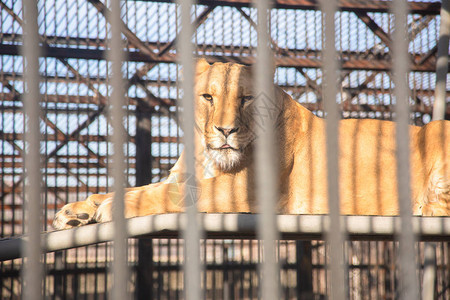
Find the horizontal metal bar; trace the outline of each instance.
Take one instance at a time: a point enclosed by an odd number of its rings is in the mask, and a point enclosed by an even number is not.
[[[83,103],[95,104],[94,97],[90,96],[59,94],[46,94],[41,97],[45,97],[45,102],[68,102],[76,104]],[[363,86],[365,87],[342,87],[342,91],[354,94],[366,94],[370,95],[377,94],[392,94],[392,90]],[[73,76],[41,76],[46,82],[57,83],[63,83],[82,84]],[[140,82],[149,87],[176,87],[176,81],[168,80],[154,80],[142,79]],[[297,84],[283,84],[279,86],[285,90],[295,93],[303,93],[312,90],[312,87],[304,84]],[[3,77],[4,81],[9,81],[9,84],[16,82],[22,82],[23,77],[21,73],[15,73],[5,72],[0,75],[0,81]],[[414,95],[419,96],[426,96],[430,97],[434,96],[435,89],[427,88],[414,88],[413,91]],[[11,101],[18,101],[17,92],[3,93],[4,100]],[[96,76],[86,77],[93,81],[105,84],[107,83],[106,77]],[[166,105],[171,106],[175,106],[175,99],[159,98]],[[131,105],[136,105],[137,101],[141,100],[140,98],[130,97],[123,98],[129,101]],[[153,101],[149,103],[152,106],[161,104],[159,103],[161,102]],[[450,97],[450,91],[445,91],[446,97]]]
[[[84,162],[76,162],[72,163],[62,162],[50,162],[46,164],[46,176],[60,176],[64,174],[53,169],[65,167],[66,168],[82,168],[91,169],[96,168],[96,170],[91,170],[86,173],[81,173],[78,175],[85,176],[95,176],[108,175],[103,173],[98,174],[97,168],[102,168],[97,166],[99,162],[92,162],[88,163]],[[22,161],[6,161],[8,162],[1,161],[2,168],[22,168],[24,164]],[[2,176],[9,175],[18,175],[23,173],[15,170],[7,170],[2,172]],[[162,160],[159,158],[154,158],[155,164],[157,166],[161,165],[163,167],[171,167],[173,166],[166,163],[158,163]],[[127,163],[128,169],[134,169],[137,165],[134,163]],[[104,159],[107,158],[104,156],[100,156]]]
[[[110,191],[108,187],[104,186],[92,186],[88,187],[84,186],[73,186],[55,187],[49,186],[51,187],[45,187],[45,190],[51,193],[107,193]],[[2,190],[3,194],[0,194],[0,199],[4,198],[5,196],[13,193],[14,191],[16,197],[22,197],[22,193],[24,192],[22,188],[17,186],[16,185],[14,189],[8,186]],[[2,220],[5,225],[11,224],[11,222],[6,220]],[[2,205],[6,209],[11,209],[9,205]],[[16,224],[22,224],[22,222],[16,220]],[[57,208],[62,208],[62,204]],[[18,173],[17,175],[22,175],[22,173]]]
[[[358,58],[358,52],[349,52],[345,51],[338,54],[341,59],[341,69],[346,70],[364,70],[387,71],[391,70],[391,63],[384,56],[380,58],[375,57],[366,59],[360,58],[368,55],[361,52]],[[69,58],[78,59],[84,59],[103,60],[104,57],[103,50],[91,49],[82,49],[58,47],[45,47],[44,52],[44,56],[65,59]],[[320,55],[320,51],[311,51],[303,57],[279,57],[275,58],[276,65],[280,67],[320,68],[321,68]],[[127,61],[154,63],[176,63],[176,57],[170,53],[156,59],[151,58],[138,51],[133,52],[127,52]],[[235,62],[250,65],[255,63],[255,58],[251,56],[223,56],[201,55],[212,63],[218,61]],[[435,59],[431,58],[422,64],[413,63],[411,67],[411,71],[424,72],[435,72]],[[18,55],[20,45],[0,44],[0,55]],[[413,61],[418,61],[423,57],[419,55],[412,55]],[[202,55],[202,50],[198,52]]]
[[[345,113],[358,112],[393,112],[393,106],[389,105],[367,104],[359,103],[361,104],[353,104],[348,101],[346,101],[341,104],[341,112]],[[53,109],[45,108],[46,113],[52,112],[56,113],[75,114],[87,114],[93,112],[93,109],[77,108],[71,108],[69,109],[65,108]],[[433,108],[431,105],[418,104],[411,106],[411,112],[426,114],[432,114]],[[320,103],[301,103],[303,106],[312,111],[316,111],[318,110],[323,111],[323,105],[321,101]],[[0,105],[0,110],[7,112],[15,112],[22,109],[22,106],[18,105]],[[282,88],[287,91],[291,91],[294,93],[302,93],[306,91],[303,87],[294,88],[296,87]],[[450,119],[450,106],[446,106],[445,119]],[[370,90],[367,94],[365,90],[363,90],[357,94],[360,96],[373,93]],[[382,94],[389,94],[393,91],[383,89]],[[348,91],[353,91],[356,89],[348,89]],[[448,97],[450,97],[450,93],[447,93]],[[9,98],[7,94],[3,95]],[[347,89],[343,89],[344,93]],[[133,110],[130,110],[130,115]],[[155,111],[156,114],[159,111]],[[432,95],[425,95],[428,96]]]
[[[51,164],[49,168],[54,167],[56,158],[61,162],[69,165],[85,167],[91,167],[95,165],[100,161],[106,161],[109,157],[105,155],[97,155],[97,153],[94,157],[87,155],[58,155],[54,158],[50,159],[48,163]],[[6,154],[2,154],[2,163],[9,164],[8,167],[22,167],[22,159],[20,155]],[[169,156],[165,155],[159,156],[156,155],[152,158],[157,162],[166,160],[177,160],[179,156]],[[134,166],[135,159],[134,156],[129,156],[128,161],[130,166]],[[162,140],[157,137],[153,137],[156,139],[152,139],[152,142],[158,141],[156,142],[158,143],[165,140],[164,136]],[[79,161],[73,161],[77,159]]]
[[[93,46],[89,38],[75,38],[57,37],[51,38],[46,35],[46,40],[50,46],[45,48],[49,53],[49,57],[59,57],[61,51],[66,52],[68,58],[101,59],[102,49],[87,49],[83,46]],[[199,44],[197,47],[198,54],[203,56],[213,52],[217,55],[220,53],[224,56],[220,56],[222,60],[226,60],[228,56],[237,57],[244,54],[246,56],[254,52],[254,47],[217,44]],[[277,47],[273,50],[281,57],[285,56],[292,57],[304,57],[312,59],[319,59],[321,55],[321,51],[310,49],[281,48]],[[377,53],[373,53],[369,49],[363,52],[353,51],[342,51],[341,56],[345,62],[351,60],[351,64],[359,60],[363,57],[371,56],[370,58],[376,61],[386,59],[388,54],[381,55]],[[434,58],[438,47],[436,47],[423,54],[414,53],[411,58],[420,66],[430,58]],[[17,45],[5,43],[0,50],[0,53],[12,55],[16,55],[16,51]],[[173,56],[168,57],[161,54],[153,63],[162,60],[171,60]],[[139,59],[134,55],[140,51],[133,50],[129,52],[131,61]],[[73,52],[78,50],[85,51],[88,55],[85,56],[77,54],[70,56]],[[3,41],[11,41],[13,36],[5,33]],[[94,40],[98,43],[94,45],[95,47],[104,46],[104,40]],[[101,82],[105,79],[101,77],[92,77],[91,80]],[[147,43],[154,48],[162,46],[157,43]],[[69,45],[76,46],[69,48],[55,46],[58,45]],[[21,35],[14,35],[15,41],[20,40]],[[62,77],[63,81],[74,77],[70,76],[68,78]],[[171,43],[163,44],[163,48]],[[131,44],[128,49],[134,49]],[[157,81],[162,84],[164,81]]]
[[[376,12],[388,12],[392,1],[366,0],[351,1],[349,0],[340,0],[338,3],[338,10],[345,11]],[[278,0],[274,2],[274,8],[291,9],[319,10],[319,8],[316,0]],[[408,2],[410,13],[425,15],[439,15],[440,4],[439,2]],[[249,7],[252,0],[199,0],[197,4],[208,5],[241,7]],[[138,0],[136,1],[149,2],[173,2],[170,0]]]
[[[67,230],[48,232],[41,235],[43,250],[50,252],[104,242],[111,241],[114,235],[113,223],[100,223]],[[255,238],[255,234],[257,218],[257,214],[199,214],[199,221],[204,229],[207,237],[222,239],[250,239]],[[347,231],[350,240],[393,240],[395,232],[400,229],[400,217],[390,216],[342,216],[341,225]],[[168,238],[179,237],[179,233],[185,228],[186,220],[185,214],[161,214],[134,218],[127,220],[127,230],[129,237],[138,237],[147,236],[157,238]],[[325,215],[276,215],[277,227],[283,239],[299,239],[310,240],[323,239],[323,233],[329,229],[329,217]],[[422,241],[450,241],[450,218],[444,217],[413,217],[413,230]],[[26,238],[24,236],[0,239],[0,261],[22,257],[20,247]]]
[[[45,136],[45,142],[64,141],[67,139],[78,142],[83,143],[94,142],[98,143],[99,142],[107,142],[107,136],[103,135],[88,135],[84,134],[76,137],[71,137],[69,138],[64,135],[49,134]],[[23,139],[23,133],[5,133],[0,130],[0,139],[12,142]],[[178,137],[156,136],[152,136],[152,143],[178,143],[179,141]],[[135,137],[127,135],[128,141],[135,143]]]

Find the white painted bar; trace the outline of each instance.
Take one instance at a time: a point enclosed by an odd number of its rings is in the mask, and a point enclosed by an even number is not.
[[[120,300],[129,298],[127,291],[127,284],[129,276],[127,251],[128,245],[125,219],[124,190],[126,182],[124,170],[126,170],[124,148],[127,134],[125,131],[123,122],[125,114],[123,107],[125,96],[125,90],[122,72],[122,63],[125,59],[125,55],[123,51],[123,43],[121,35],[122,29],[120,0],[110,0],[111,9],[108,13],[108,20],[111,26],[111,37],[109,46],[110,48],[106,53],[107,57],[107,61],[111,62],[111,82],[112,90],[110,99],[109,114],[110,120],[113,130],[110,140],[113,145],[113,152],[112,156],[113,164],[110,168],[114,182],[114,197],[112,210],[113,218],[114,235],[113,239],[114,243],[112,270],[113,280],[113,284],[110,295],[111,299]]]
[[[394,21],[393,44],[391,49],[392,53],[394,93],[396,103],[395,107],[396,131],[398,188],[401,228],[398,233],[399,247],[399,256],[398,254],[400,287],[399,294],[401,299],[407,300],[419,299],[419,290],[417,285],[415,252],[416,240],[412,227],[412,218],[409,161],[410,152],[409,141],[409,121],[410,117],[409,104],[409,86],[407,80],[408,76],[409,64],[407,24],[407,1],[401,0],[392,2],[392,12],[394,15]]]
[[[259,289],[262,299],[280,299],[279,276],[279,267],[276,257],[276,242],[279,237],[276,225],[275,211],[278,198],[278,184],[279,180],[278,171],[278,160],[273,158],[278,157],[275,133],[275,116],[277,112],[273,83],[273,54],[271,50],[270,28],[269,26],[272,0],[260,0],[252,2],[257,11],[257,52],[256,63],[254,67],[256,75],[254,79],[255,107],[255,114],[261,114],[264,121],[256,126],[255,131],[257,135],[255,152],[256,162],[256,194],[260,207],[260,212],[258,220],[257,235],[258,239],[262,240],[263,260],[259,267],[261,281]]]
[[[24,263],[22,289],[23,294],[23,299],[42,299],[43,266],[41,262],[42,252],[40,245],[40,231],[42,227],[41,204],[41,180],[42,176],[40,170],[40,102],[40,89],[39,60],[40,52],[38,30],[38,19],[37,2],[30,0],[23,0],[23,6],[24,20],[23,24],[24,38],[22,51],[24,58],[24,78],[25,84],[23,101],[25,126],[25,139],[24,156],[25,170],[26,174],[24,199],[25,205],[24,220],[25,232],[29,237],[28,241],[21,245],[25,247],[23,251],[26,258]]]
[[[181,15],[181,32],[177,47],[178,58],[182,66],[183,79],[182,77],[181,87],[183,94],[180,104],[183,109],[183,120],[182,127],[184,135],[184,147],[186,170],[186,193],[184,197],[186,210],[187,221],[182,234],[185,242],[184,263],[184,278],[185,298],[188,300],[194,300],[203,299],[203,294],[201,288],[201,271],[200,248],[201,227],[197,219],[197,196],[196,187],[195,164],[194,125],[195,121],[194,116],[194,96],[193,92],[194,80],[194,64],[192,55],[194,48],[191,40],[194,32],[191,22],[191,10],[194,4],[193,0],[179,0]]]

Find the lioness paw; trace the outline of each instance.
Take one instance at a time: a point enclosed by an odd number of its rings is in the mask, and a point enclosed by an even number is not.
[[[101,204],[96,211],[94,216],[93,217],[94,220],[99,223],[112,221],[112,198],[107,198],[109,199],[104,200]]]
[[[106,199],[100,204],[93,217],[93,221],[100,223],[107,222],[111,222],[113,219],[113,214],[112,210],[113,204],[113,197],[111,197]],[[126,195],[125,208],[125,212],[124,217],[127,218],[138,216],[135,209],[133,201],[130,201],[129,196],[134,194],[132,193],[134,192],[127,192]]]
[[[96,207],[89,204],[84,201],[79,202],[71,203],[64,206],[55,216],[53,223],[53,227],[58,230],[63,229],[67,229],[85,225],[92,221],[96,210]]]

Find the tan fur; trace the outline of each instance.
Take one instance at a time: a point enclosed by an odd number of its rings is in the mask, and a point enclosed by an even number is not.
[[[195,93],[196,97],[196,141],[184,141],[196,144],[196,168],[198,183],[198,209],[202,212],[258,212],[258,207],[255,195],[252,145],[256,137],[253,130],[259,120],[255,108],[262,99],[246,97],[253,95],[251,69],[242,65],[217,63],[211,66],[204,60],[200,60],[197,65]],[[340,122],[340,153],[339,157],[341,213],[361,215],[395,215],[399,213],[398,203],[395,148],[395,124],[389,121],[348,119]],[[278,201],[279,213],[296,214],[324,214],[328,212],[327,198],[324,120],[315,116],[280,89],[276,88],[275,105],[278,109],[271,119],[277,126],[277,143],[280,147],[279,163],[280,167],[280,197]],[[410,126],[411,189],[413,213],[419,215],[450,215],[450,146],[450,122],[436,120],[423,127]],[[187,189],[183,158],[180,158],[164,182],[136,188],[128,189],[125,197],[126,217],[175,212],[182,212],[184,206],[183,193]],[[83,225],[92,221],[102,222],[111,220],[112,194],[90,196],[87,200],[66,205],[55,217],[54,226],[59,229]],[[226,143],[234,149],[217,149]],[[212,103],[205,98],[206,94],[212,96]]]

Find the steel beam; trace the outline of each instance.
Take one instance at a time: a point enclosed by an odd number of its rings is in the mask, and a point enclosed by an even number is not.
[[[387,13],[392,2],[393,1],[367,0],[360,0],[356,1],[348,0],[340,0],[338,3],[338,10],[342,11],[374,12]],[[317,0],[278,0],[274,2],[274,8],[285,9],[319,10],[319,9]],[[440,2],[408,2],[410,13],[422,15],[438,15],[440,8]],[[250,7],[251,0],[199,0],[197,4],[205,5],[209,5],[239,7]],[[171,3],[171,0],[138,0],[136,1]]]
[[[107,136],[103,135],[95,135],[83,134],[75,137],[70,138],[70,141],[76,141],[81,143],[94,142],[107,142]],[[0,130],[0,138],[5,141],[12,142],[23,139],[23,133],[6,133]],[[154,143],[177,143],[177,137],[155,136],[150,140]],[[67,136],[63,135],[63,136],[56,134],[48,134],[46,142],[50,142],[65,141]],[[131,136],[127,134],[128,140],[130,142],[135,142],[135,137]],[[99,167],[107,167],[104,165],[99,165]],[[97,153],[96,155],[95,159],[97,159]]]
[[[373,57],[362,59],[361,56],[367,53],[350,52],[339,52],[340,62],[343,70],[360,70],[389,71],[392,64],[387,54],[380,57]],[[77,49],[57,47],[46,47],[46,56],[61,59],[73,58],[74,59],[86,59],[103,60],[103,50],[89,49]],[[292,57],[280,56],[275,58],[276,65],[279,67],[320,68],[321,64],[319,58],[321,54],[320,51],[308,51],[309,56],[299,57]],[[128,60],[131,61],[153,63],[176,63],[176,56],[172,54],[167,54],[155,60],[139,52],[128,52]],[[250,65],[255,63],[255,58],[248,56],[233,56],[203,55],[209,62],[235,62],[243,64]],[[414,63],[411,67],[411,71],[422,72],[435,72],[435,59],[432,57],[421,64]],[[3,44],[0,48],[0,55],[18,55],[19,51],[19,46],[15,45],[7,45]],[[414,61],[420,61],[422,56],[417,54],[412,56]]]

